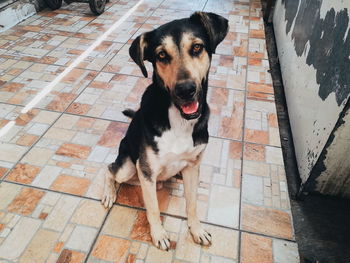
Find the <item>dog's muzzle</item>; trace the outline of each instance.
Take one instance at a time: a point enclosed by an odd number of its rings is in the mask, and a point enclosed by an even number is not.
[[[177,99],[179,108],[183,117],[186,119],[194,119],[199,117],[200,115],[200,104],[197,98],[196,97],[196,85],[195,83],[191,81],[186,81],[188,82],[183,82],[176,85],[175,88],[175,95]]]

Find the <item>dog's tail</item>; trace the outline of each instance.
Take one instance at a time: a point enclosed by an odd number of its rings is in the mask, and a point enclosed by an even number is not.
[[[127,117],[131,118],[132,119],[135,115],[136,112],[134,110],[130,109],[127,109],[121,112]]]

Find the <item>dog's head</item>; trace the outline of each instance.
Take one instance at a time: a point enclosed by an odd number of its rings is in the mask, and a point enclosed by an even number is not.
[[[147,71],[144,65],[144,60],[150,61],[154,66],[153,80],[158,85],[167,89],[175,106],[180,110],[182,116],[186,119],[190,119],[199,118],[203,101],[205,99],[207,80],[211,59],[212,53],[214,53],[217,46],[226,36],[228,29],[228,20],[214,13],[196,12],[191,17],[170,22],[150,32],[145,33],[137,37],[133,42],[129,50],[130,56],[141,69],[144,76],[147,77]]]

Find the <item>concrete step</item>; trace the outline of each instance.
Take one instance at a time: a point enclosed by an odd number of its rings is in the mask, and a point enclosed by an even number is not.
[[[36,5],[28,0],[0,0],[0,32],[2,32],[8,29],[22,21],[35,14],[36,14]]]

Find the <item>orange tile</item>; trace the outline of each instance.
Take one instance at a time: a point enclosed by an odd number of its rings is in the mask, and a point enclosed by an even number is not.
[[[260,59],[252,58],[248,58],[248,65],[255,66],[262,66],[262,60]]]
[[[245,141],[250,142],[262,144],[268,144],[269,140],[269,135],[267,131],[256,130],[246,129],[245,129]]]
[[[10,173],[6,178],[7,180],[21,183],[25,184],[29,184],[33,181],[36,176],[40,171],[40,167],[34,166],[27,164],[20,164],[22,163],[16,165],[16,166]]]
[[[140,186],[130,185],[126,184],[122,184],[118,194],[117,203],[118,203],[135,207],[144,207],[144,203],[142,195],[142,190]],[[157,190],[157,192],[158,202],[160,211],[166,211],[168,207],[170,200],[170,189],[166,187],[161,188],[163,189]]]
[[[74,114],[84,115],[85,114],[91,109],[91,105],[79,103],[77,102],[72,103],[67,110],[67,112]]]
[[[135,263],[136,261],[136,255],[134,254],[129,254],[125,262],[126,263]]]
[[[94,125],[95,119],[91,118],[79,118],[79,119],[76,124],[77,127],[84,128],[88,128],[92,127],[93,123]]]
[[[265,147],[262,145],[258,145],[246,143],[244,147],[245,148],[244,153],[244,159],[248,160],[257,161],[265,161]]]
[[[43,212],[39,215],[39,219],[44,220],[45,220],[48,215],[48,213],[45,213]]]
[[[76,177],[65,175],[61,175],[56,178],[56,179],[52,184],[50,188],[50,189],[58,191],[63,192],[69,193],[77,195],[84,195],[88,188],[91,182],[89,179]]]
[[[8,211],[11,212],[20,214],[25,215],[30,215],[34,210],[41,199],[44,196],[45,192],[38,190],[30,188],[24,188],[16,197],[8,207]]]
[[[273,263],[272,252],[272,240],[269,238],[250,234],[244,233],[242,233],[241,242],[241,263],[257,263],[255,262],[264,263]]]
[[[273,113],[269,113],[268,118],[268,122],[270,127],[273,127],[278,128],[278,121],[277,114]]]
[[[251,29],[249,35],[250,38],[258,38],[263,39],[265,38],[265,34],[264,30],[261,30]]]
[[[130,241],[103,235],[99,237],[95,246],[92,253],[92,256],[98,259],[99,259],[116,262],[121,262],[125,258],[127,253],[130,246]]]
[[[250,92],[250,90],[247,94],[247,99],[253,100],[264,101],[271,102],[275,102],[274,97],[274,95],[272,94],[257,92]]]
[[[71,250],[65,249],[61,252],[61,253],[58,259],[57,259],[56,263],[82,263],[84,260],[85,256],[83,253]]]
[[[150,228],[149,223],[147,219],[146,212],[142,211],[139,211],[137,214],[137,218],[136,219],[132,230],[130,236],[131,239],[146,242],[152,243],[152,239],[150,233]]]
[[[5,225],[4,224],[0,224],[0,234],[1,232],[5,227]]]
[[[242,144],[241,142],[231,141],[230,144],[230,158],[235,159],[241,159],[242,157]]]
[[[88,157],[91,150],[91,148],[87,146],[85,146],[69,143],[65,143],[60,146],[60,147],[56,152],[56,154],[61,155],[62,155],[74,158],[85,159]]]
[[[285,212],[280,210],[262,207],[255,206],[246,204],[243,204],[242,211],[242,225],[243,229],[254,232],[289,239],[293,239],[293,234],[291,222],[291,218],[289,214]]]
[[[99,145],[107,147],[115,147],[120,144],[121,139],[123,138],[127,130],[128,126],[127,124],[118,122],[111,122],[102,136],[99,141],[98,144]]]
[[[64,111],[69,105],[76,97],[77,95],[69,93],[58,93],[54,100],[47,105],[46,109],[56,111]]]
[[[214,104],[224,105],[228,104],[227,103],[229,92],[229,90],[228,89],[220,88],[212,88],[212,96],[210,96],[210,102]]]
[[[64,242],[57,242],[57,243],[53,250],[55,253],[60,253],[64,245]]]
[[[39,137],[35,135],[29,134],[25,134],[19,138],[16,143],[19,145],[26,146],[31,146],[36,142]]]
[[[273,85],[267,84],[258,83],[248,82],[247,86],[247,90],[250,92],[258,92],[265,93],[274,94],[274,90],[272,86]]]
[[[39,110],[33,110],[29,111],[29,112],[25,114],[21,114],[17,117],[15,121],[16,123],[17,124],[15,125],[24,126],[30,122],[39,112]]]
[[[227,117],[222,118],[221,126],[219,131],[219,135],[220,137],[229,138],[239,140],[243,139],[242,138],[242,131],[243,121],[240,119],[235,115],[231,118]]]
[[[7,173],[8,169],[3,167],[0,167],[0,179],[2,177]]]

